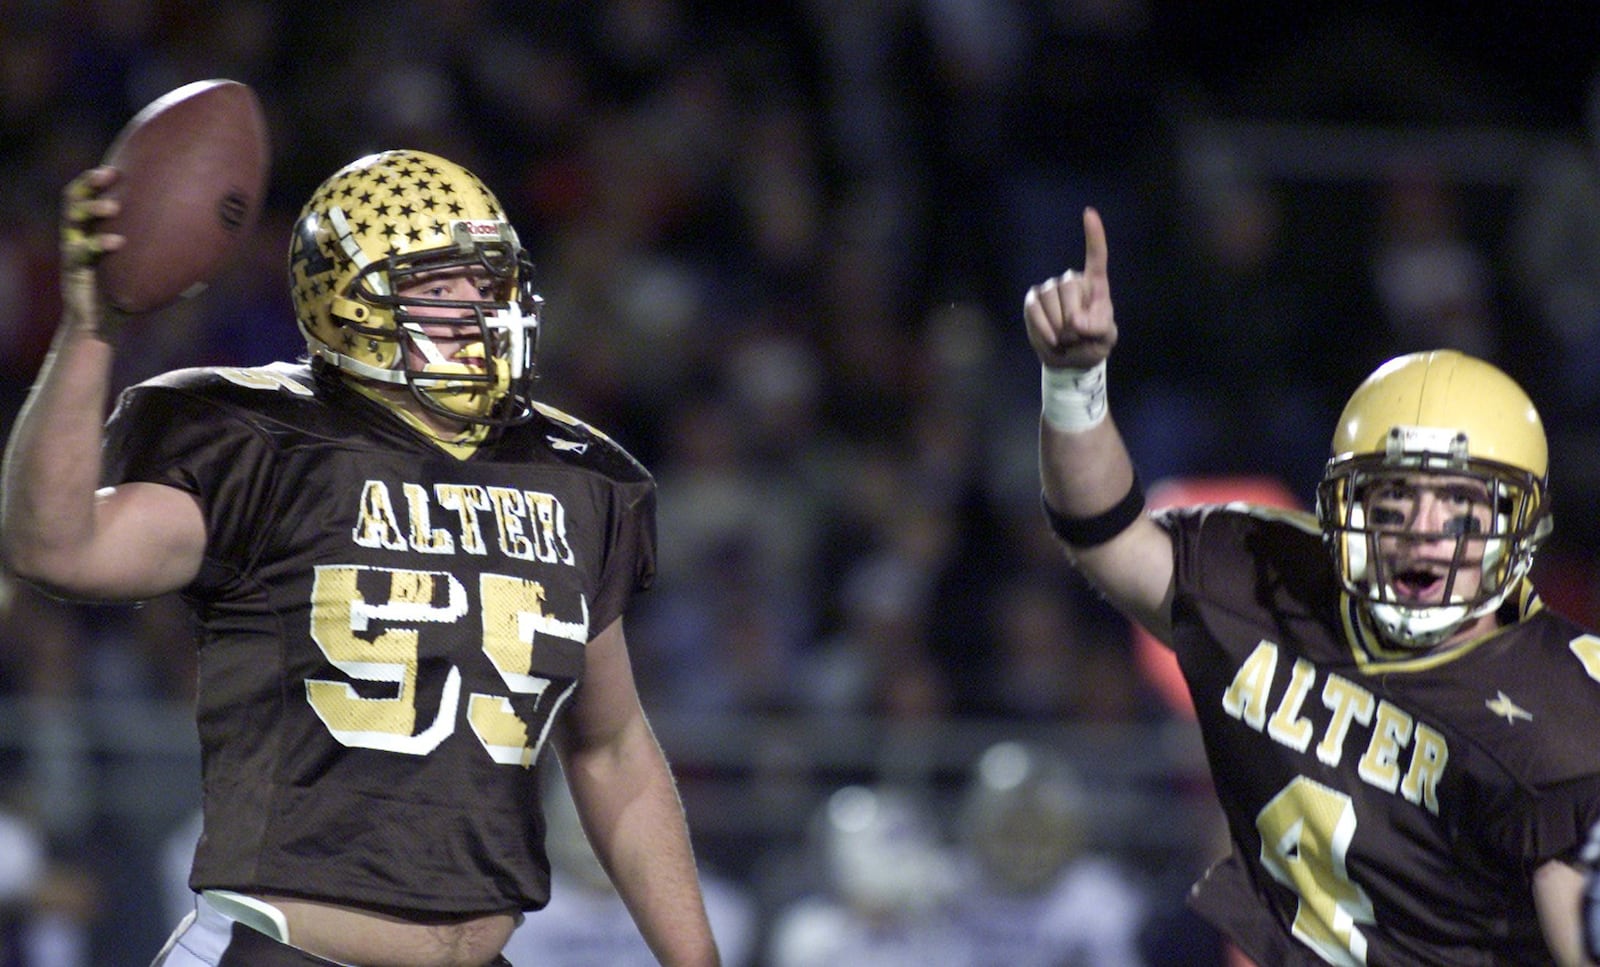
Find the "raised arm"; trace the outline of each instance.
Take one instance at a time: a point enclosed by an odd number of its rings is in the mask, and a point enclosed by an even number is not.
[[[120,236],[94,232],[95,222],[116,213],[116,203],[100,194],[117,177],[114,170],[96,167],[74,179],[64,191],[62,222],[62,316],[50,351],[8,440],[0,485],[0,554],[12,572],[55,593],[79,598],[137,600],[180,588],[198,572],[205,544],[205,524],[198,505],[190,495],[166,486],[138,483],[100,490],[102,424],[107,412],[117,313],[104,306],[95,282],[94,261],[124,244]]]
[[[1040,468],[1045,508],[1074,565],[1120,609],[1163,641],[1169,640],[1173,566],[1171,537],[1143,513],[1143,498],[1130,455],[1110,413],[1106,378],[1108,357],[1117,340],[1108,273],[1108,253],[1103,222],[1092,207],[1083,216],[1086,252],[1084,267],[1032,286],[1026,294],[1023,313],[1028,338],[1041,362],[1043,402],[1040,425]]]

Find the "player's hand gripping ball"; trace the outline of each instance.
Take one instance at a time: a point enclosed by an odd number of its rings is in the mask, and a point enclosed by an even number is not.
[[[125,236],[123,247],[101,258],[96,267],[101,290],[110,306],[129,314],[150,312],[202,290],[237,254],[256,223],[264,199],[270,167],[270,149],[265,117],[256,93],[238,81],[217,79],[193,82],[163,95],[138,112],[119,132],[101,161],[119,170],[120,176],[103,194],[120,202],[120,214],[106,219],[96,230]]]

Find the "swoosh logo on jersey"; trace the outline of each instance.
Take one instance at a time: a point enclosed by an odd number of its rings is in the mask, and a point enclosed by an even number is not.
[[[1513,724],[1518,718],[1531,721],[1533,717],[1531,713],[1518,706],[1502,691],[1497,691],[1496,697],[1485,702],[1486,707],[1498,717],[1504,717],[1509,724]]]
[[[572,452],[580,455],[585,452],[589,444],[586,442],[574,441],[553,436],[547,436],[547,440],[551,445],[553,449]]]

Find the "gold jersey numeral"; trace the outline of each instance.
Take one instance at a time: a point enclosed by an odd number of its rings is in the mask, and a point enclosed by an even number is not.
[[[1261,860],[1270,874],[1300,897],[1292,932],[1331,963],[1345,967],[1365,965],[1367,940],[1358,927],[1375,922],[1371,900],[1362,887],[1351,879],[1346,868],[1346,856],[1357,826],[1352,797],[1301,775],[1290,782],[1257,814],[1256,825],[1262,839]]]
[[[311,636],[328,661],[351,681],[307,679],[307,700],[333,737],[346,746],[425,756],[455,731],[461,699],[461,673],[452,664],[430,723],[419,730],[418,683],[420,641],[429,628],[469,620],[471,609],[466,588],[448,572],[319,565],[312,590]],[[537,636],[547,635],[584,643],[589,635],[587,602],[581,600],[581,616],[575,621],[560,620],[546,611],[542,584],[517,578],[486,573],[478,582],[483,651],[512,695],[534,696],[535,719],[530,722],[516,712],[508,696],[475,692],[467,696],[466,721],[494,762],[529,767],[539,754],[555,714],[576,685],[572,681],[552,695],[553,680],[531,673]],[[369,683],[365,693],[357,691],[352,682]]]

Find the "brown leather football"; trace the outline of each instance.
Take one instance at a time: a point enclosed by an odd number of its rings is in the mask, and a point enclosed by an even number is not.
[[[98,262],[98,278],[108,303],[126,313],[151,312],[199,291],[229,263],[255,226],[265,196],[270,168],[270,145],[264,113],[254,89],[234,80],[216,79],[189,83],[158,98],[139,112],[122,128],[101,160],[122,173],[104,195],[121,201],[121,213],[105,220],[98,230],[123,234],[127,243]]]

